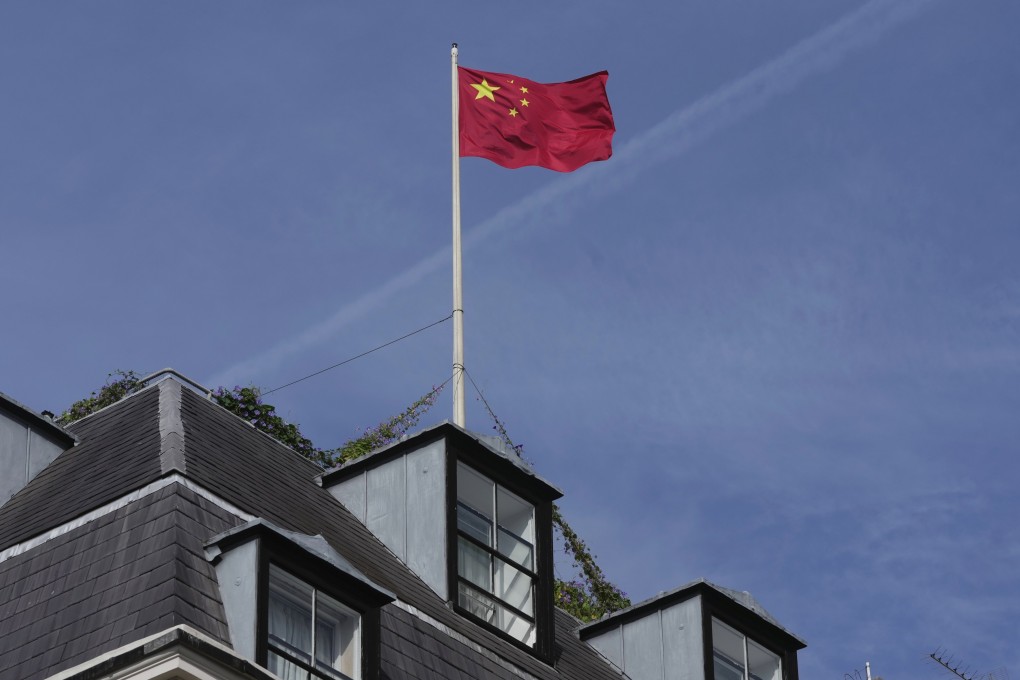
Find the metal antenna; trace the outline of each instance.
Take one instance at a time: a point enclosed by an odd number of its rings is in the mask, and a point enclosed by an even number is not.
[[[991,673],[978,675],[971,672],[969,666],[964,666],[962,661],[955,659],[953,655],[949,653],[947,649],[940,647],[928,655],[933,661],[947,670],[962,680],[991,680]],[[1004,667],[1001,671],[1005,671]]]

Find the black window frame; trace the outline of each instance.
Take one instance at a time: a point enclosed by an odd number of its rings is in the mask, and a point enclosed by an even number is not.
[[[448,591],[450,604],[456,612],[501,638],[548,663],[552,663],[554,642],[554,615],[553,588],[552,501],[532,489],[527,475],[509,461],[493,455],[471,456],[448,439],[446,453]],[[458,521],[457,466],[459,462],[530,504],[535,512],[535,540],[532,549],[533,568],[529,569],[491,547],[460,531]],[[494,593],[486,592],[458,573],[458,544],[461,537],[485,552],[493,559],[499,559],[526,574],[532,579],[533,589],[532,596],[534,616],[528,615],[497,597]],[[535,644],[530,646],[459,604],[459,586],[462,582],[486,597],[491,598],[512,613],[533,622],[535,626]],[[494,533],[499,529],[498,516],[492,519]]]
[[[702,592],[702,633],[703,639],[704,677],[709,680],[716,680],[714,664],[714,636],[712,622],[714,618],[777,656],[780,660],[781,680],[799,680],[799,672],[797,662],[797,651],[804,644],[797,642],[797,646],[791,646],[789,641],[777,636],[773,626],[752,614],[740,605],[726,597],[714,592]]]
[[[382,597],[367,584],[314,555],[293,550],[293,545],[272,533],[260,537],[257,548],[258,581],[256,610],[255,659],[257,664],[268,669],[268,655],[271,650],[268,637],[269,605],[269,573],[271,564],[344,605],[360,617],[360,662],[361,678],[351,680],[377,680],[380,672],[380,608],[390,600]],[[337,680],[343,676],[338,671],[334,674],[326,674],[299,659],[273,648],[274,653],[310,672],[310,677],[319,680]]]

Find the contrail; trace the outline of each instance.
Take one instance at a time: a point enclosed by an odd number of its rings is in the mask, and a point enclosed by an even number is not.
[[[849,55],[880,39],[884,34],[911,19],[937,0],[871,0],[827,27],[800,42],[775,59],[760,66],[683,109],[677,111],[620,147],[609,162],[586,167],[583,171],[558,178],[542,188],[465,232],[463,247],[465,251],[511,226],[518,230],[539,219],[546,225],[566,215],[572,206],[590,196],[602,197],[621,189],[641,173],[678,156],[713,136],[717,132],[754,112],[774,98],[794,90],[806,80],[835,68]],[[386,300],[449,265],[451,256],[449,246],[427,257],[374,290],[337,310],[333,315],[260,354],[240,362],[211,377],[205,384],[222,385],[241,379],[247,380],[294,354],[334,336],[340,330],[371,312]]]

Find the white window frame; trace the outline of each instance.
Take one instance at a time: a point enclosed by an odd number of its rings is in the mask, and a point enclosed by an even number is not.
[[[267,668],[272,669],[274,656],[285,661],[284,669],[294,668],[293,671],[274,670],[283,680],[310,677],[326,680],[362,680],[362,618],[359,613],[282,567],[270,561],[266,591],[266,648]],[[283,603],[294,611],[307,616],[308,650],[303,650],[290,644],[281,638],[278,644],[271,633],[274,610],[274,601]],[[318,637],[322,625],[329,626],[334,636],[341,635],[337,630],[349,625],[347,645],[336,658],[328,662],[319,658]],[[309,600],[303,601],[297,591],[305,589]],[[342,646],[342,639],[335,637],[331,646]]]

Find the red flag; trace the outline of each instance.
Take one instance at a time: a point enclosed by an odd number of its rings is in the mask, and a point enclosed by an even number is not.
[[[538,166],[562,172],[570,172],[590,162],[608,159],[612,154],[611,142],[615,127],[605,88],[608,73],[604,71],[564,83],[543,84],[513,75],[487,72],[459,67],[459,110],[460,156],[482,157],[508,168]]]

